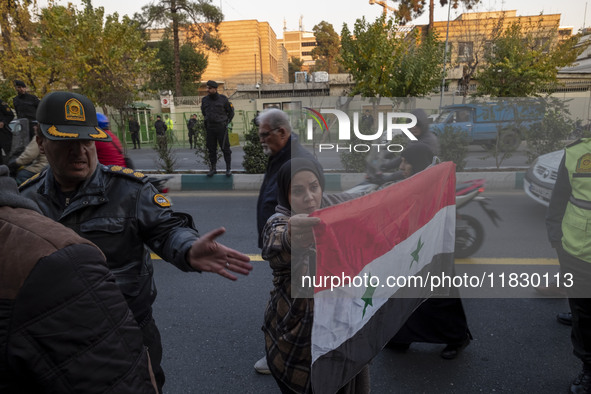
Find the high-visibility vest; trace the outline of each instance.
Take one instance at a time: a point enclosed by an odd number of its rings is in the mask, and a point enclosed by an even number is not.
[[[562,222],[562,233],[563,231],[562,243],[564,250],[570,254],[580,259],[591,263],[591,138],[585,138],[580,141],[565,148],[565,166],[567,170],[572,191]]]

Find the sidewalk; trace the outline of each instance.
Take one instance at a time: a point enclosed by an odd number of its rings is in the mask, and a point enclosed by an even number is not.
[[[175,167],[179,173],[167,182],[170,191],[197,191],[226,190],[258,191],[262,182],[263,174],[245,174],[242,164],[243,158],[243,151],[240,146],[232,147],[232,165],[233,173],[232,177],[226,177],[223,171],[225,167],[224,162],[218,163],[220,173],[210,178],[206,177],[207,168],[193,150],[186,148],[173,149],[176,160]],[[476,146],[471,151],[472,158],[469,159],[466,172],[457,173],[457,182],[482,178],[486,180],[486,190],[509,190],[522,189],[525,172],[528,166],[525,162],[525,155],[516,154],[508,163],[511,167],[498,169],[488,167],[488,163],[480,159],[483,153],[479,152]],[[327,186],[327,191],[339,191],[346,190],[364,181],[365,173],[345,173],[337,153],[319,156],[319,160],[325,169]],[[138,150],[129,149],[127,153],[134,163],[137,170],[149,173],[158,173],[157,155],[152,147],[145,146]],[[154,175],[155,176],[170,176],[170,174]]]

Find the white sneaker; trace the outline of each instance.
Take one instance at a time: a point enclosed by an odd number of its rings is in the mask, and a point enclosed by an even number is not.
[[[267,375],[271,373],[268,366],[266,358],[266,356],[264,356],[255,363],[254,368],[258,373]]]

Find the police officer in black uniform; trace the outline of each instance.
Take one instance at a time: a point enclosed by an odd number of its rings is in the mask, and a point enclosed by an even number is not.
[[[14,82],[17,95],[13,99],[13,108],[15,108],[17,118],[27,118],[29,121],[29,128],[30,138],[33,138],[34,134],[33,121],[36,121],[36,112],[40,101],[38,97],[27,92],[27,85],[21,80],[15,80]]]
[[[214,80],[210,80],[206,83],[207,87],[208,95],[203,98],[201,108],[205,123],[206,131],[206,146],[208,150],[210,163],[210,170],[206,176],[211,177],[216,173],[217,155],[217,146],[218,143],[222,151],[226,165],[226,176],[231,176],[231,152],[227,128],[234,116],[234,110],[233,106],[225,95],[222,95],[217,92],[218,85]]]
[[[3,155],[7,155],[10,153],[12,142],[12,134],[9,127],[9,123],[14,119],[14,114],[6,102],[0,100],[0,150],[4,151],[0,153],[0,165],[4,163]]]
[[[172,211],[169,200],[150,184],[144,174],[119,166],[103,166],[97,160],[95,141],[110,141],[110,137],[98,126],[95,108],[87,97],[71,92],[52,92],[42,99],[37,112],[40,129],[37,136],[40,152],[46,154],[50,167],[21,185],[21,193],[36,202],[43,214],[63,224],[97,245],[105,255],[109,266],[143,334],[144,344],[148,347],[153,370],[160,392],[165,380],[161,366],[162,348],[159,331],[152,316],[152,305],[156,296],[152,264],[148,247],[164,259],[184,271],[213,272],[232,280],[238,279],[233,273],[248,274],[252,267],[247,256],[214,241],[226,230],[220,228],[200,237],[189,215]]]

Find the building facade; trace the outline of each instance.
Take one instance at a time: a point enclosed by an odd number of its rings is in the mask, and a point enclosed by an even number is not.
[[[309,72],[315,62],[312,56],[312,50],[317,46],[316,39],[313,32],[303,31],[300,30],[296,31],[283,31],[283,38],[279,40],[279,43],[285,47],[289,59],[296,58],[303,60],[302,72],[303,71]]]

